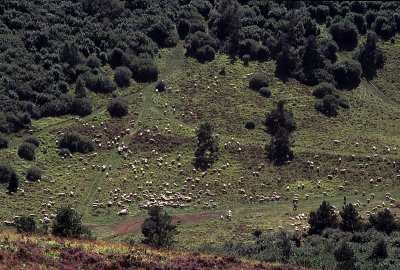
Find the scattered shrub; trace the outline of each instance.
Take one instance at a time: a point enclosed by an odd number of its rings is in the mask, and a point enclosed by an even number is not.
[[[64,206],[58,210],[55,218],[52,224],[52,234],[56,236],[72,238],[85,239],[91,239],[92,237],[90,230],[86,227],[82,225],[81,217],[74,209],[69,206]]]
[[[34,136],[30,136],[26,138],[25,138],[23,142],[25,143],[29,143],[34,145],[35,147],[39,147],[40,143],[41,142],[37,139],[38,138]]]
[[[359,84],[360,82],[361,70],[361,66],[359,62],[355,60],[345,60],[342,62],[337,63],[333,66],[332,71],[332,73],[335,80],[339,89],[352,89],[356,88]]]
[[[65,158],[70,156],[71,154],[70,150],[65,148],[61,149],[60,149],[58,153],[58,155]]]
[[[18,233],[33,233],[37,231],[36,223],[33,217],[27,216],[21,216],[20,218],[16,219],[14,227],[15,226],[16,228]]]
[[[37,181],[41,179],[42,174],[42,170],[40,168],[36,167],[32,167],[28,169],[26,173],[26,179],[30,180],[31,181]]]
[[[244,63],[245,66],[248,66],[251,59],[250,55],[246,54],[245,53],[242,57],[242,59]]]
[[[5,148],[7,148],[9,144],[9,140],[8,136],[4,135],[6,134],[0,133],[0,149]]]
[[[119,98],[114,98],[110,103],[107,108],[109,113],[111,117],[122,117],[128,114],[128,106],[127,102]]]
[[[267,87],[261,87],[259,90],[259,92],[262,96],[267,98],[271,97],[272,93],[270,89]]]
[[[132,73],[130,69],[128,67],[122,66],[124,67],[118,67],[115,69],[114,80],[119,87],[128,87],[130,84],[130,78],[132,77]]]
[[[163,80],[159,81],[158,81],[155,88],[158,92],[164,92],[166,89],[166,82]]]
[[[215,51],[211,46],[207,45],[204,46],[199,48],[196,53],[197,59],[201,62],[211,61],[214,60],[216,52]]]
[[[19,146],[18,150],[18,154],[20,157],[29,161],[33,161],[35,158],[35,149],[36,149],[35,145],[34,145],[30,143],[23,143]]]
[[[248,121],[247,123],[246,121],[245,128],[250,130],[254,130],[256,126],[254,122],[252,121]]]
[[[73,114],[78,115],[83,117],[84,116],[90,115],[92,112],[92,104],[90,99],[88,98],[74,98],[71,105],[71,114]]]
[[[249,81],[249,87],[254,90],[258,91],[263,87],[268,87],[268,80],[265,74],[257,73],[253,75],[252,76]]]
[[[73,132],[68,132],[63,135],[63,136],[59,141],[59,148],[63,149],[67,149],[72,153],[79,152],[84,154],[87,153],[92,152],[94,149],[94,145],[92,141],[87,138],[84,137],[77,133]]]
[[[16,178],[17,176],[15,170],[9,164],[1,163],[0,164],[0,183],[9,183],[12,178]]]

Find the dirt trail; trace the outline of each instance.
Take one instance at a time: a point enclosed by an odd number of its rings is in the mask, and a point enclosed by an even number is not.
[[[361,85],[362,85],[368,89],[372,90],[373,92],[377,94],[377,95],[381,100],[386,102],[392,105],[397,108],[399,108],[400,104],[400,102],[397,101],[388,96],[377,86],[371,81],[368,81],[364,79],[361,80]]]
[[[143,217],[139,217],[131,220],[125,220],[117,223],[113,226],[113,230],[117,235],[121,235],[140,232],[141,230],[141,225],[145,218]],[[172,216],[172,224],[191,224],[196,223],[214,218],[220,215],[220,213],[212,212],[206,212],[208,213],[194,214],[179,216]]]

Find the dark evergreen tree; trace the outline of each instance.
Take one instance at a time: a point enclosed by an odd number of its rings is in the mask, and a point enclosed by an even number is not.
[[[293,117],[293,115],[292,111],[285,108],[285,102],[286,101],[282,100],[277,103],[277,107],[267,114],[266,117],[264,124],[266,128],[267,129],[265,131],[269,134],[273,136],[281,129],[282,129],[286,130],[289,134],[295,131],[297,127]]]
[[[75,210],[69,206],[64,206],[58,210],[55,218],[52,224],[52,234],[56,236],[72,238],[89,239],[92,237],[89,229],[83,225],[82,226],[81,218]]]
[[[343,206],[343,210],[339,212],[341,219],[339,226],[341,230],[346,231],[353,232],[358,231],[362,229],[362,222],[361,217],[356,209],[353,204],[350,203]]]
[[[235,52],[238,48],[240,40],[240,32],[242,27],[241,20],[242,16],[242,12],[240,4],[235,0],[223,0],[220,4],[218,9],[219,17],[216,21],[216,35],[221,41],[225,42],[226,51]]]
[[[368,79],[372,79],[376,74],[377,69],[382,68],[384,64],[385,58],[384,60],[384,55],[381,49],[377,47],[377,36],[375,32],[369,31],[367,35],[367,39],[365,44],[360,50],[356,56],[357,59],[360,63],[362,68],[362,72],[364,76]]]
[[[377,214],[373,214],[369,216],[369,225],[376,229],[376,230],[384,232],[388,234],[389,234],[398,229],[398,225],[395,220],[394,216],[389,209],[385,209],[381,211],[380,210]]]
[[[80,77],[77,81],[75,89],[75,97],[78,98],[85,98],[87,96],[86,91],[85,83],[83,79],[81,78]]]
[[[5,148],[7,148],[9,144],[9,140],[8,136],[4,135],[6,134],[0,133],[0,149]]]
[[[288,45],[287,45],[286,41],[283,41],[283,46],[281,52],[277,55],[275,74],[278,78],[285,79],[288,77],[293,77],[298,73],[300,66],[301,61],[296,50]]]
[[[282,128],[280,128],[275,135],[272,136],[269,144],[266,144],[265,149],[267,157],[270,161],[274,162],[275,165],[282,165],[286,163],[284,162],[291,160],[294,156],[293,152],[290,147],[291,147],[289,133],[286,129]]]
[[[357,269],[356,266],[356,260],[355,255],[353,250],[349,245],[348,243],[344,242],[342,242],[339,247],[335,249],[334,254],[335,260],[336,258],[338,270],[342,270]]]
[[[325,228],[337,228],[338,226],[338,218],[333,207],[328,203],[325,201],[323,201],[319,208],[315,211],[311,211],[309,217],[308,222],[310,226],[309,230],[309,234],[321,234]]]
[[[142,233],[145,238],[143,242],[148,245],[160,248],[161,247],[171,247],[174,242],[174,238],[178,233],[176,226],[171,224],[172,219],[160,206],[157,206],[149,208],[148,213],[149,217],[145,219],[141,227]]]
[[[195,168],[205,170],[211,165],[218,159],[218,154],[219,150],[218,141],[213,135],[213,129],[214,129],[212,124],[207,122],[200,125],[196,135],[198,140],[197,145],[197,149],[195,153],[195,157],[194,164]]]
[[[60,56],[60,60],[63,62],[67,63],[72,66],[78,65],[78,64],[82,62],[82,56],[80,55],[78,46],[74,43],[71,43],[65,42],[61,50]]]
[[[382,239],[378,241],[374,247],[371,256],[370,254],[370,259],[377,260],[386,259],[388,256],[388,249],[386,241],[383,239]]]
[[[309,73],[315,70],[316,69],[323,68],[325,67],[324,60],[325,60],[323,55],[318,46],[315,36],[310,36],[307,41],[302,58],[302,62],[303,70],[305,74]]]

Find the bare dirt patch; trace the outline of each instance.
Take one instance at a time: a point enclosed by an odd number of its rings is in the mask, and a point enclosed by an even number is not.
[[[141,230],[141,225],[144,221],[146,217],[139,217],[134,219],[121,221],[114,225],[114,230],[117,235],[121,235],[140,232]],[[199,222],[208,220],[216,217],[220,215],[220,213],[212,212],[208,212],[210,213],[193,214],[181,216],[172,216],[172,223],[176,225],[177,224],[191,224]]]

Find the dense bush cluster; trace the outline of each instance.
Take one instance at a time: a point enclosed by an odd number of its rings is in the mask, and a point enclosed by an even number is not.
[[[276,60],[276,75],[281,78],[293,77],[306,84],[316,85],[322,82],[332,82],[339,88],[344,84],[331,66],[336,62],[336,50],[353,50],[359,43],[360,36],[372,30],[378,38],[389,39],[400,31],[399,2],[360,1],[322,1],[248,1],[226,0],[219,1],[205,0],[172,0],[167,2],[159,0],[114,0],[110,2],[103,0],[89,1],[85,0],[52,2],[42,0],[34,1],[12,1],[0,4],[0,37],[3,41],[0,45],[0,132],[8,134],[29,127],[32,118],[36,118],[69,114],[87,115],[91,110],[88,100],[74,101],[69,90],[76,84],[76,98],[83,98],[85,87],[95,92],[110,93],[118,87],[109,76],[103,73],[103,65],[109,65],[114,69],[125,66],[131,70],[132,78],[140,82],[158,81],[158,70],[153,58],[160,48],[175,46],[180,39],[184,40],[187,54],[203,61],[212,61],[218,52],[227,53],[234,57],[238,56],[246,62]],[[365,77],[375,73],[367,70],[371,62],[374,69],[382,67],[383,59],[379,52],[371,53],[371,41],[358,55]],[[117,85],[126,86],[130,73],[115,70]],[[318,23],[324,23],[332,37],[321,38]],[[85,80],[85,86],[78,80],[82,75]],[[369,58],[360,57],[365,54],[374,55]]]
[[[128,114],[128,105],[126,101],[120,98],[114,98],[109,104],[107,108],[108,111],[111,117],[122,117]]]
[[[42,175],[42,170],[40,168],[36,167],[32,167],[28,169],[26,173],[26,179],[30,180],[31,181],[37,181],[41,179]]]
[[[35,156],[36,146],[33,144],[25,142],[24,142],[19,146],[18,151],[18,156],[29,161],[31,161],[35,160]]]
[[[68,132],[63,135],[63,136],[59,141],[59,148],[62,149],[67,149],[72,153],[78,152],[83,154],[91,152],[94,150],[94,143],[90,140],[88,138],[84,137],[77,133],[73,132]],[[63,150],[63,153],[66,154],[66,150]]]
[[[312,94],[317,98],[315,104],[315,108],[322,113],[328,116],[337,116],[339,108],[349,108],[348,102],[346,98],[341,94],[341,91],[337,90],[335,86],[330,83],[325,82],[316,86]]]

